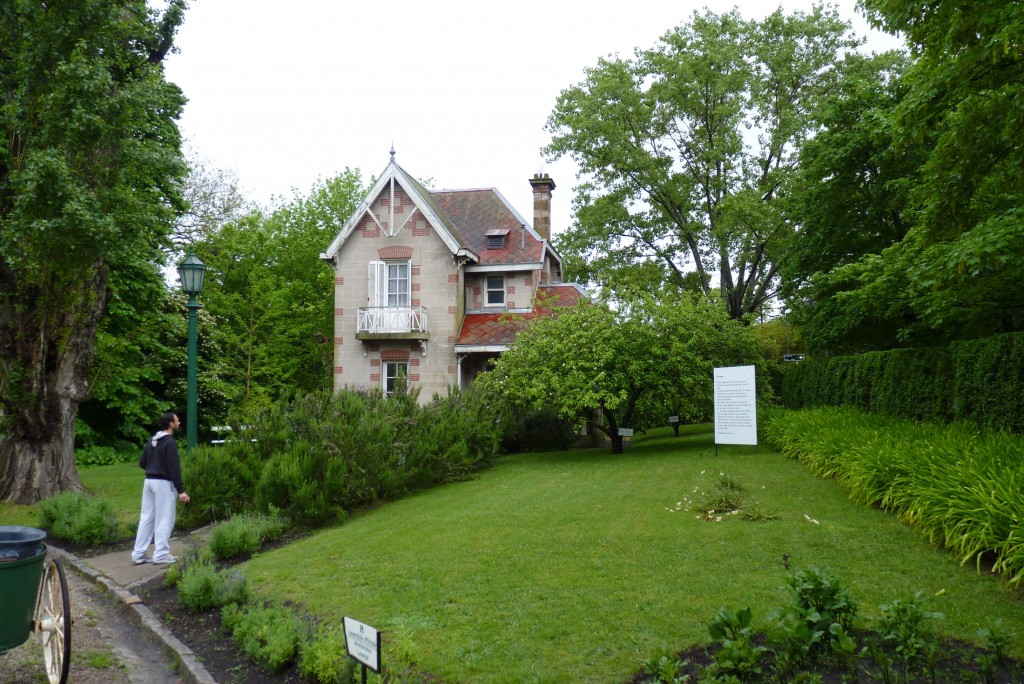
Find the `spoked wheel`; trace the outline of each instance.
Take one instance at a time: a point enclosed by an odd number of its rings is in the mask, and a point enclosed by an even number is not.
[[[36,609],[36,629],[40,634],[43,646],[46,671],[50,684],[65,684],[68,676],[71,647],[71,616],[68,584],[64,569],[59,559],[47,559]]]

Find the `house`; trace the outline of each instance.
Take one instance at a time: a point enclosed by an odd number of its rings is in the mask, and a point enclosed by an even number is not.
[[[587,296],[581,287],[562,282],[562,259],[550,244],[550,203],[555,184],[548,175],[536,174],[530,181],[534,195],[534,225],[532,228],[495,188],[429,191],[395,162],[393,150],[390,162],[363,201],[321,256],[335,271],[334,388],[379,386],[390,393],[398,376],[407,378],[410,387],[419,388],[422,403],[452,387],[465,387],[512,342],[529,319],[555,306],[575,304]]]

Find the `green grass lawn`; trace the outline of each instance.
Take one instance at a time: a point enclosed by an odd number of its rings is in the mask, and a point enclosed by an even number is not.
[[[945,612],[939,631],[967,640],[996,617],[1013,630],[1024,624],[1024,599],[991,576],[958,565],[948,554],[930,547],[919,534],[886,513],[854,505],[836,484],[816,478],[801,464],[762,447],[721,447],[716,458],[712,433],[705,426],[675,438],[668,429],[641,437],[621,456],[598,450],[511,456],[473,481],[441,487],[382,507],[296,543],[252,558],[245,572],[259,595],[294,602],[328,620],[349,616],[384,630],[384,662],[411,662],[449,682],[625,682],[654,652],[708,642],[707,624],[721,606],[753,609],[756,622],[785,602],[783,556],[796,569],[823,565],[853,591],[865,617],[878,614],[878,604],[922,590],[930,598],[927,609]],[[718,522],[698,521],[696,511],[675,510],[714,486],[722,472],[744,485],[746,499],[782,516],[776,521],[752,522],[733,515]],[[1013,636],[1011,652],[1024,656],[1024,633]]]
[[[107,498],[112,504],[117,514],[122,537],[134,536],[139,516],[144,475],[135,461],[129,463],[83,468],[79,469],[80,477],[87,488],[95,495]],[[39,525],[39,517],[35,506],[22,506],[0,502],[0,524],[35,526]]]

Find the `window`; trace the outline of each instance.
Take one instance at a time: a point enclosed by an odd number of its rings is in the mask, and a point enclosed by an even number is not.
[[[397,262],[399,263],[386,262],[387,268],[387,306],[392,307],[405,307],[409,306],[409,262]]]
[[[404,361],[397,362],[393,361],[383,362],[384,370],[383,378],[385,394],[390,395],[395,391],[397,382],[401,379],[406,382],[408,377],[408,362]]]
[[[410,261],[370,261],[369,266],[369,307],[408,307],[410,303]]]
[[[486,276],[486,295],[485,306],[503,306],[505,303],[505,280],[504,276]]]

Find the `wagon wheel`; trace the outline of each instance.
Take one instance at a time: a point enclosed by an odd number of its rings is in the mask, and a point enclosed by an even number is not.
[[[71,647],[71,615],[68,584],[63,566],[58,559],[47,559],[36,610],[36,628],[41,637],[44,653],[45,667],[50,684],[65,684],[68,676]]]

